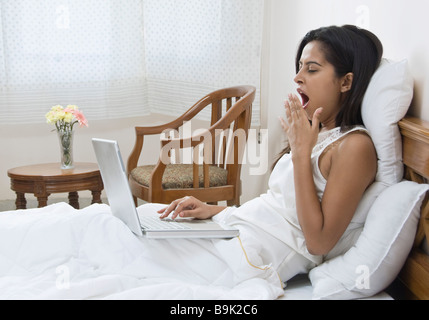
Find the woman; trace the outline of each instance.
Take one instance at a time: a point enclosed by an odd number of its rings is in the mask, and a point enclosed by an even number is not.
[[[351,244],[350,236],[363,225],[353,220],[356,209],[365,191],[375,178],[377,159],[373,144],[362,124],[360,110],[364,94],[371,78],[381,61],[382,47],[378,39],[370,32],[351,26],[323,28],[309,32],[300,44],[296,61],[297,74],[295,78],[302,101],[292,94],[285,103],[285,118],[280,122],[289,140],[288,152],[281,155],[272,172],[267,193],[237,208],[208,205],[190,197],[177,200],[168,205],[149,204],[139,207],[140,214],[156,215],[156,209],[162,218],[193,217],[200,219],[212,218],[216,221],[235,226],[240,230],[240,237],[229,240],[152,240],[134,237],[130,231],[110,215],[66,213],[61,205],[45,211],[19,214],[11,213],[0,216],[0,270],[0,297],[66,298],[104,297],[120,287],[120,295],[110,294],[109,298],[129,298],[123,288],[134,298],[232,298],[275,298],[283,293],[282,283],[322,262],[325,255],[339,252]],[[39,283],[37,290],[29,291],[28,283]],[[170,279],[166,290],[157,290],[166,280]],[[187,284],[188,295],[184,297],[183,284]],[[232,288],[235,295],[221,288]],[[180,287],[173,286],[179,281]]]
[[[191,197],[176,200],[167,207],[160,210],[161,218],[165,218],[173,212],[172,217],[192,217],[203,219],[214,217],[222,212],[222,219],[228,223],[238,224],[242,221],[250,222],[283,242],[292,254],[298,253],[297,258],[296,270],[280,270],[287,278],[322,261],[322,256],[326,255],[335,247],[350,225],[357,207],[365,191],[375,179],[377,167],[377,158],[375,148],[366,130],[362,127],[361,108],[362,101],[372,75],[379,66],[383,52],[381,42],[371,33],[353,26],[323,28],[309,32],[302,41],[297,52],[295,81],[298,86],[297,92],[302,97],[301,102],[296,95],[290,94],[285,104],[286,120],[280,119],[283,128],[289,140],[289,153],[283,155],[276,165],[270,179],[268,193],[236,209],[225,211],[224,207],[206,205]],[[291,259],[290,255],[286,255],[284,259]],[[279,266],[285,261],[278,261]]]

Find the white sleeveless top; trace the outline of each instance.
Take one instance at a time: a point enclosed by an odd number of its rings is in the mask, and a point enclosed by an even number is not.
[[[294,250],[316,264],[320,264],[323,260],[323,256],[315,256],[310,254],[307,249],[304,236],[299,223],[296,208],[293,166],[291,154],[285,154],[279,161],[275,167],[269,179],[269,188],[266,194],[264,194],[244,204],[232,212],[232,215],[255,225],[282,241]],[[314,181],[318,196],[321,201],[327,182],[323,176],[318,165],[320,156],[327,147],[352,132],[361,131],[368,133],[366,129],[362,127],[356,127],[346,132],[341,132],[340,128],[336,128],[319,134],[318,140],[313,150],[311,157]],[[356,229],[355,223],[352,229]]]

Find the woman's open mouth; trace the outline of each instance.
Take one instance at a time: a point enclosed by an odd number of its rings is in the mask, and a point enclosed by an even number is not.
[[[303,91],[299,90],[298,90],[299,95],[301,96],[302,102],[302,106],[305,110],[308,106],[309,101],[310,103],[310,99]]]
[[[301,90],[297,90],[300,96],[301,96],[303,108],[306,109],[308,106],[310,100],[308,96],[302,91]]]

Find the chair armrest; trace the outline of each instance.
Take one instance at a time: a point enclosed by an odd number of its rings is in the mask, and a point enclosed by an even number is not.
[[[187,111],[178,118],[166,124],[161,125],[157,126],[143,127],[136,127],[136,135],[149,135],[160,134],[167,130],[178,130],[185,122],[189,121],[209,104],[212,102],[208,95],[200,100]]]
[[[176,130],[181,126],[183,125],[183,121],[177,121],[180,119],[177,119],[169,123],[157,126],[140,127],[140,126],[135,127],[135,131],[137,136],[142,135],[153,135],[160,134],[166,131],[167,130]]]
[[[143,146],[144,140],[144,136],[149,135],[154,135],[161,134],[169,130],[176,130],[183,124],[183,120],[180,118],[169,123],[161,125],[155,126],[141,127],[139,126],[135,127],[136,141],[133,149],[128,159],[127,166],[127,173],[129,174],[133,169],[137,167],[138,162]]]

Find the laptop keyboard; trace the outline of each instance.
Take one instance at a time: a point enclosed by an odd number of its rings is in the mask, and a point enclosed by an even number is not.
[[[155,217],[139,217],[141,226],[145,229],[160,230],[187,230],[191,229],[190,227],[183,224],[170,219],[164,220],[159,219],[161,218]]]

